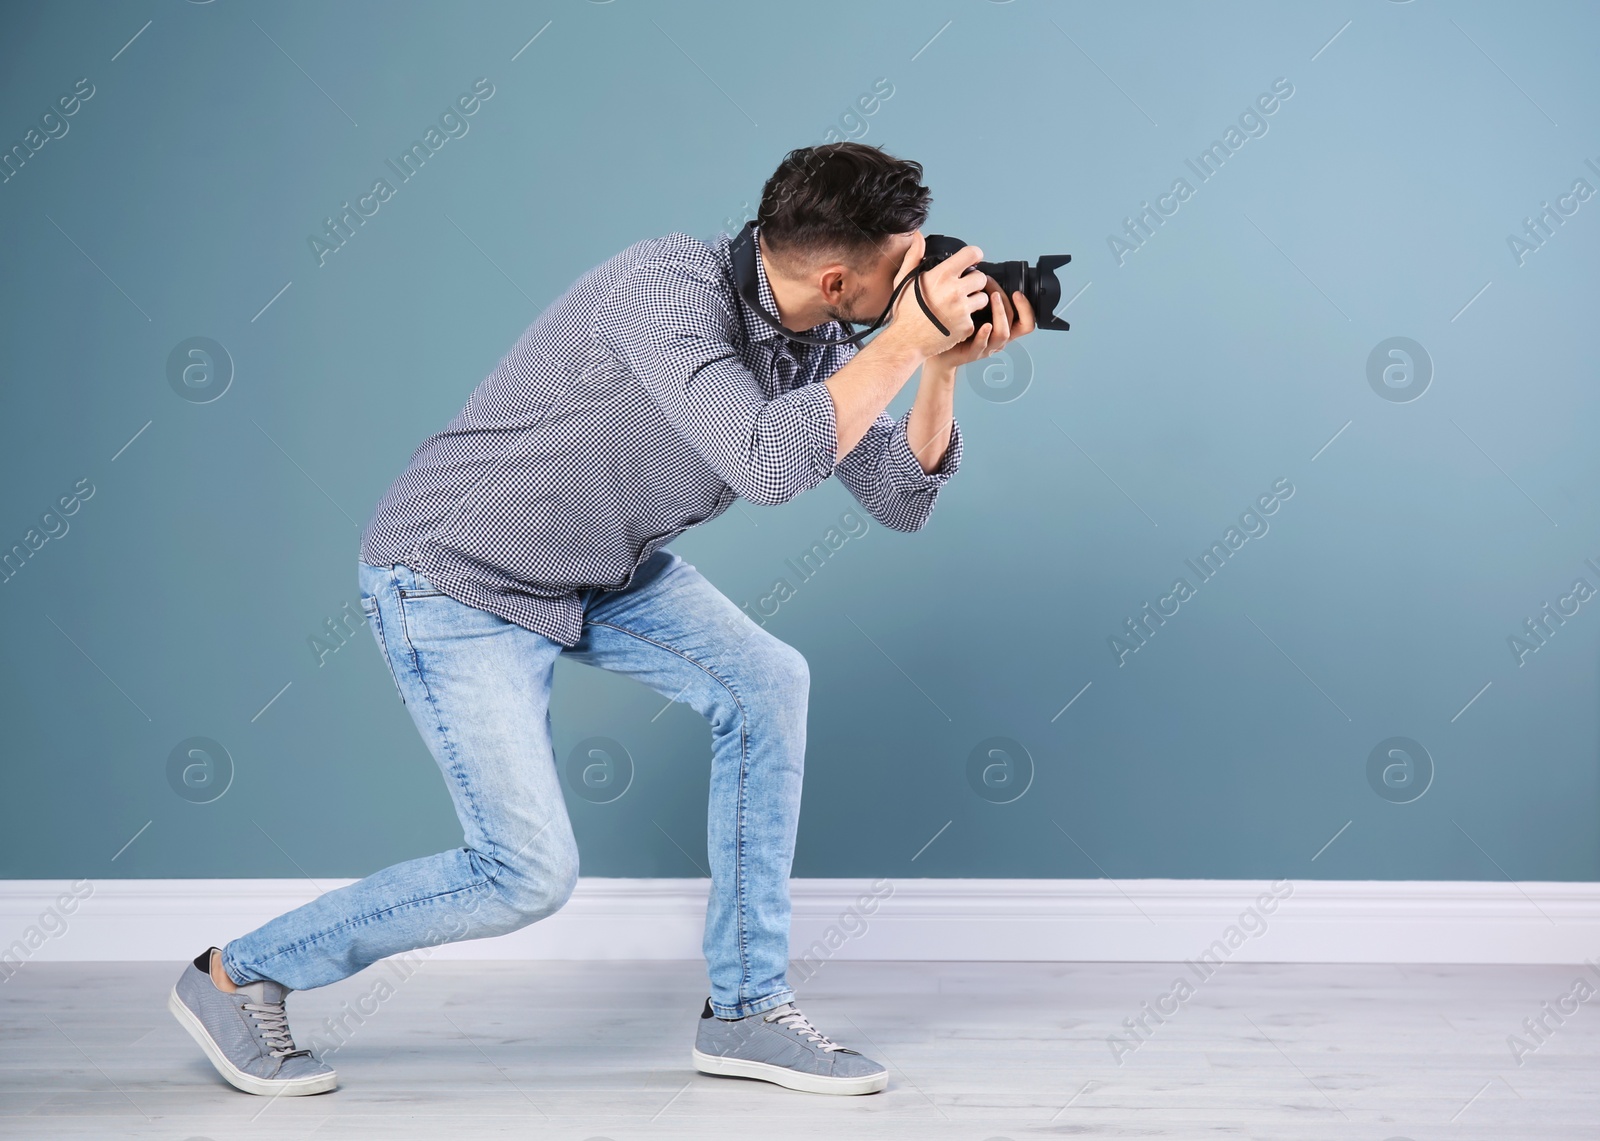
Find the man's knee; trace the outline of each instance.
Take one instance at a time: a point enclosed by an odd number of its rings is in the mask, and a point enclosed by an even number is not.
[[[741,692],[749,703],[767,711],[788,710],[804,712],[808,701],[810,675],[807,661],[800,651],[776,638],[769,636],[747,656],[745,675],[742,679]]]
[[[553,914],[569,901],[578,880],[579,854],[574,843],[562,843],[545,849],[537,862],[527,867],[516,867],[506,886],[508,900],[526,924]]]
[[[578,880],[579,854],[574,842],[559,841],[542,848],[536,859],[525,856],[486,861],[490,892],[486,898],[489,902],[484,919],[498,934],[514,931],[548,916],[559,910],[570,899]]]

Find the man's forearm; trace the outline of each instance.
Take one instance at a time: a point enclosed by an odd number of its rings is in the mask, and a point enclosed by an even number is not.
[[[929,473],[940,467],[948,447],[953,420],[953,398],[957,369],[937,356],[925,360],[919,386],[908,423],[908,441],[923,470]]]
[[[836,458],[841,460],[860,442],[877,418],[924,360],[921,352],[898,337],[892,326],[879,334],[838,371],[824,380],[834,403],[837,441]]]

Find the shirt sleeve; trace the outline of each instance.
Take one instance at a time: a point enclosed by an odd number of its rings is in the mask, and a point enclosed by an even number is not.
[[[911,532],[921,529],[930,517],[939,492],[959,468],[963,445],[959,422],[953,421],[945,454],[934,472],[925,472],[910,446],[908,435],[910,408],[897,419],[882,411],[859,443],[835,465],[835,473],[861,505],[881,524],[895,530]],[[859,352],[856,345],[830,346],[831,357],[823,367],[830,376]]]
[[[641,264],[619,282],[597,309],[596,335],[601,344],[642,383],[673,425],[727,484],[749,502],[766,505],[780,504],[824,481],[836,467],[837,429],[832,397],[825,385],[804,385],[769,401],[733,343],[738,320],[722,290],[693,266],[668,258]]]

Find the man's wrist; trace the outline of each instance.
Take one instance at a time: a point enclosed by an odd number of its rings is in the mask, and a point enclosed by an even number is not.
[[[925,358],[923,365],[923,380],[953,384],[958,371],[958,366],[946,359],[944,354],[939,354]]]
[[[906,368],[907,375],[930,359],[911,338],[892,324],[871,341],[871,346],[881,346],[880,351]]]

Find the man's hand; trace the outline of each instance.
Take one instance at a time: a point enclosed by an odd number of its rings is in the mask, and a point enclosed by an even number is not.
[[[920,287],[923,299],[950,333],[944,334],[930,321],[914,295],[919,283],[908,284],[896,301],[891,323],[885,334],[892,333],[924,358],[934,357],[967,340],[974,332],[971,314],[986,303],[987,274],[964,272],[983,257],[980,247],[968,245],[921,275]],[[895,279],[896,286],[919,264],[925,254],[925,237],[918,231]]]
[[[953,371],[960,366],[999,352],[1009,341],[1033,331],[1036,327],[1034,312],[1025,295],[1020,290],[1011,294],[1014,307],[1009,311],[1003,294],[993,279],[986,279],[989,285],[988,295],[993,319],[976,330],[971,337],[938,354],[929,363],[937,362]]]

